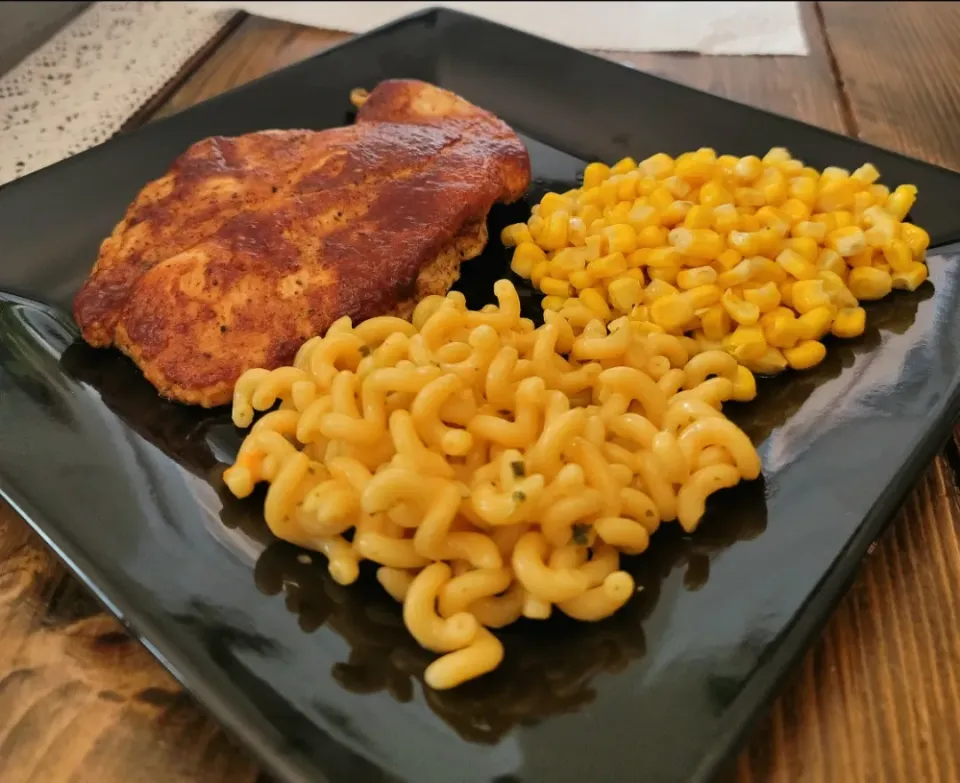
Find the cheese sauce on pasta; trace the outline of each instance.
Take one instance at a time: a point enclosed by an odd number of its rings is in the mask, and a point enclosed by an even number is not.
[[[543,326],[521,317],[518,293],[509,281],[501,280],[493,287],[499,303],[472,312],[459,292],[421,300],[410,322],[392,317],[373,318],[355,326],[346,317],[303,345],[291,367],[249,370],[235,384],[233,423],[251,429],[224,478],[234,496],[247,497],[259,481],[269,484],[263,513],[275,536],[327,556],[331,576],[342,585],[356,581],[362,559],[378,564],[377,580],[403,607],[404,623],[420,645],[440,655],[427,669],[424,680],[434,689],[450,688],[497,668],[505,653],[493,630],[522,618],[546,619],[556,610],[580,621],[598,621],[616,612],[636,592],[632,576],[620,568],[620,554],[642,554],[660,523],[676,521],[688,532],[697,528],[709,494],[759,476],[761,462],[749,438],[720,412],[723,401],[751,399],[755,393],[754,377],[723,350],[700,351],[693,339],[649,332],[624,317],[605,325],[586,311],[546,312]]]

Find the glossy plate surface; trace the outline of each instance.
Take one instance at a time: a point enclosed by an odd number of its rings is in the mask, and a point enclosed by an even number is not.
[[[945,438],[960,398],[960,288],[954,269],[960,252],[960,176],[817,129],[723,100],[479,20],[445,11],[414,16],[23,179],[0,190],[0,318],[0,489],[81,578],[217,716],[283,780],[436,783],[706,780],[717,770],[842,593],[862,556]],[[226,494],[219,476],[241,441],[226,412],[212,414],[162,402],[126,358],[79,343],[68,305],[106,236],[137,191],[191,143],[208,135],[290,127],[327,128],[350,121],[348,91],[390,77],[421,78],[452,90],[499,115],[525,135],[536,177],[527,201],[491,212],[489,249],[466,267],[459,285],[474,308],[492,300],[492,282],[506,273],[508,255],[496,239],[502,226],[523,218],[545,189],[569,189],[585,161],[711,147],[741,156],[781,145],[816,166],[877,164],[886,183],[917,183],[921,197],[912,217],[932,234],[931,283],[868,308],[868,331],[861,339],[831,344],[828,359],[814,371],[762,382],[758,401],[730,409],[761,449],[765,478],[719,495],[694,537],[661,530],[647,554],[628,563],[643,590],[622,612],[602,624],[521,623],[503,633],[508,655],[500,671],[453,693],[425,693],[419,677],[430,659],[404,631],[399,611],[367,575],[352,589],[332,584],[318,555],[313,563],[266,532],[258,500],[239,502]],[[526,307],[535,312],[536,298],[525,288]]]

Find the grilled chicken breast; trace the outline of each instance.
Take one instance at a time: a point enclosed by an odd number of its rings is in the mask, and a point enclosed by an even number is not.
[[[146,186],[102,246],[93,270],[74,300],[74,315],[85,340],[93,346],[115,346],[131,357],[162,396],[208,407],[229,403],[236,378],[249,368],[289,365],[300,345],[345,314],[358,321],[381,314],[408,315],[422,296],[446,292],[458,277],[460,263],[481,253],[487,238],[485,220],[492,203],[516,201],[529,185],[529,158],[521,141],[504,122],[453,94],[419,81],[386,81],[373,90],[359,110],[356,125],[322,131],[265,131],[232,138],[216,137],[197,142],[175,161],[167,174]]]

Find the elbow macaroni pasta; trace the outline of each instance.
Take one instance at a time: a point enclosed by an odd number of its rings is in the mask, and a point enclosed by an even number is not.
[[[753,387],[753,376],[723,350],[702,350],[695,340],[648,331],[624,317],[605,325],[598,318],[548,312],[542,327],[522,317],[514,285],[503,279],[493,287],[499,303],[470,312],[461,293],[427,297],[416,308],[411,322],[376,317],[354,327],[346,317],[301,348],[292,367],[248,370],[236,383],[232,418],[237,426],[250,428],[256,412],[268,411],[253,424],[224,480],[232,493],[241,498],[266,481],[265,520],[276,537],[325,554],[332,579],[345,586],[357,580],[363,559],[376,563],[378,582],[402,605],[405,625],[421,646],[442,655],[427,668],[424,680],[434,689],[447,689],[497,668],[505,650],[492,632],[521,618],[546,619],[555,609],[579,621],[594,622],[615,613],[636,592],[633,578],[620,567],[620,555],[643,553],[660,524],[676,520],[687,532],[696,529],[712,492],[759,476],[760,460],[748,437],[721,413],[722,403]]]

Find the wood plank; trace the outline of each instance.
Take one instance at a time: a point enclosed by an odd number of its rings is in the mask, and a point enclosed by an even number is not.
[[[828,43],[842,78],[844,92],[856,127],[852,130],[864,140],[960,171],[960,135],[956,131],[960,107],[960,4],[923,2],[878,2],[866,4],[858,2],[828,2],[820,4]]]

